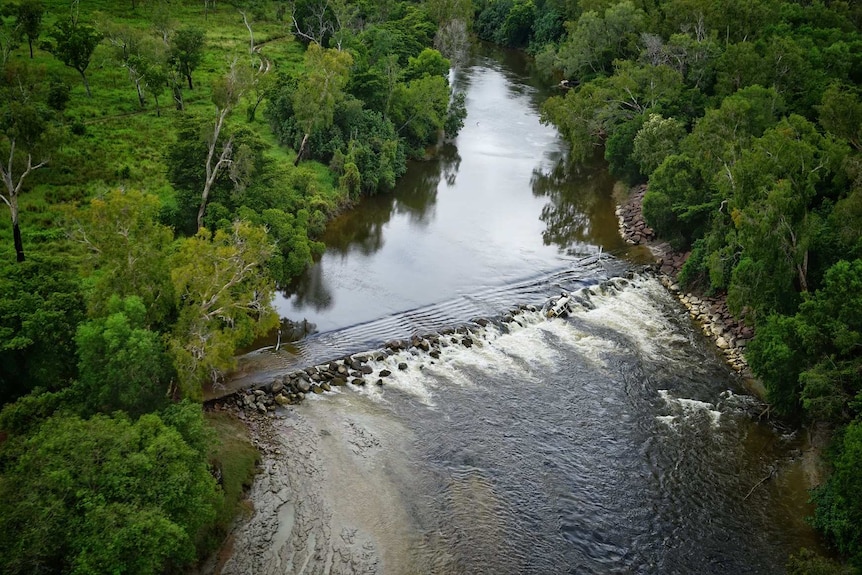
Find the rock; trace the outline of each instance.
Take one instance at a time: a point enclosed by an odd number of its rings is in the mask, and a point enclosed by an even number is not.
[[[256,406],[257,410],[261,413],[266,413],[267,409],[266,405],[262,402],[258,402]]]
[[[727,341],[722,337],[718,337],[715,342],[717,346],[720,349],[725,350],[729,348],[729,345]]]
[[[340,375],[346,375],[348,372],[348,368],[344,365],[339,365],[336,370],[336,373]]]
[[[362,378],[353,378],[350,383],[357,386],[361,387],[366,385],[366,381]]]
[[[372,367],[368,365],[362,365],[359,369],[360,372],[365,375],[369,375],[373,373],[373,371],[374,371]]]
[[[376,384],[376,385],[381,386],[383,385],[383,380],[381,379],[377,379]]]
[[[469,348],[474,344],[474,342],[472,338],[468,336],[466,336],[461,340],[461,344],[466,347]]]
[[[336,386],[342,386],[346,385],[346,381],[344,378],[340,377],[335,377],[330,381],[331,385]]]
[[[384,369],[379,372],[379,376],[382,377],[387,377],[391,375],[391,371],[387,369]]]
[[[430,351],[429,354],[432,358],[437,359],[440,357],[440,351],[436,349],[434,349]]]
[[[312,388],[312,384],[307,380],[303,378],[297,380],[296,385],[297,390],[303,393],[308,393]]]
[[[354,370],[359,370],[363,367],[362,362],[361,362],[357,359],[352,359],[350,362],[350,367]]]
[[[254,389],[253,392],[255,396],[260,397],[266,394],[265,393],[263,390],[259,389]]]
[[[331,385],[327,382],[324,381],[319,384],[319,387],[324,391],[331,391]]]
[[[291,403],[289,399],[280,393],[275,396],[275,401],[278,405],[285,406],[290,404]]]
[[[408,369],[408,364],[404,362],[402,362],[398,364],[398,369],[402,371],[403,371]]]
[[[315,394],[322,394],[324,391],[321,387],[316,384],[312,384],[311,387],[311,391]]]
[[[284,388],[284,384],[282,380],[278,379],[274,381],[272,385],[271,390],[273,394],[280,394],[280,393]]]

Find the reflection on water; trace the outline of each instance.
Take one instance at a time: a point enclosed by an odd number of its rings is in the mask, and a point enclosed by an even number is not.
[[[542,234],[544,243],[556,245],[570,255],[584,254],[585,246],[600,245],[611,251],[622,249],[625,245],[619,236],[612,195],[608,191],[613,189],[614,181],[604,166],[598,162],[590,165],[571,165],[563,155],[551,169],[546,171],[534,170],[532,181],[533,194],[538,197],[546,197],[550,200],[542,209],[540,218],[546,227]]]
[[[432,160],[411,163],[393,192],[363,199],[355,208],[331,221],[323,238],[328,249],[319,262],[275,301],[280,314],[295,321],[306,319],[321,331],[331,331],[509,284],[570,267],[574,258],[601,252],[621,253],[627,248],[618,235],[612,199],[613,182],[601,163],[577,170],[568,166],[566,148],[553,127],[540,124],[538,106],[549,94],[534,75],[524,54],[483,46],[474,55],[471,65],[453,73],[453,86],[465,94],[468,117],[456,141],[443,146]]]

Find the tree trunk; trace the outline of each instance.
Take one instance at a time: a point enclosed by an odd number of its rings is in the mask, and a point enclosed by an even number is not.
[[[33,44],[32,38],[28,37],[29,50],[30,54],[30,59],[34,59]]]
[[[189,90],[193,90],[193,85],[191,72],[189,72],[186,76],[187,78]]]
[[[154,98],[157,115],[157,117],[160,117],[160,108],[158,96],[155,93],[153,96]]]
[[[184,111],[184,103],[182,94],[181,89],[178,84],[172,84],[171,89],[176,108],[179,111]]]
[[[145,99],[142,87],[141,88],[140,80],[136,80],[135,85],[139,102],[140,108],[145,108]]]
[[[78,70],[83,80],[83,81],[86,91],[88,98],[92,98],[92,96],[89,84],[84,71],[82,70]]]
[[[13,229],[14,245],[16,253],[16,261],[21,262],[25,261],[25,257],[20,229],[18,221],[17,206],[13,210],[12,221]]]
[[[305,133],[303,138],[294,163],[294,166],[298,166],[305,150],[306,145],[308,137],[309,137],[309,133]]]

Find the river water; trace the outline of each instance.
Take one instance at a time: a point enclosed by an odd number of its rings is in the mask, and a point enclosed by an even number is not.
[[[471,348],[456,344],[457,335],[446,336],[439,358],[407,350],[373,362],[374,369],[392,371],[381,385],[338,388],[254,425],[267,450],[263,471],[251,494],[257,513],[233,534],[233,554],[223,567],[224,573],[537,573],[781,573],[788,554],[818,543],[807,523],[805,445],[802,436],[758,419],[761,406],[691,323],[684,309],[650,275],[636,272],[641,253],[629,250],[618,236],[611,195],[613,182],[601,167],[567,168],[564,146],[553,129],[538,123],[537,106],[547,96],[519,54],[483,47],[453,81],[467,96],[468,117],[462,134],[436,160],[413,165],[395,193],[370,199],[329,226],[325,257],[278,303],[283,316],[305,319],[317,332],[278,352],[268,349],[255,354],[258,370],[248,380],[379,347],[387,339],[437,331],[480,317],[498,318],[520,304],[540,305],[563,289],[590,300],[568,318],[549,319],[540,311],[522,311],[507,328],[496,322],[474,330]]]

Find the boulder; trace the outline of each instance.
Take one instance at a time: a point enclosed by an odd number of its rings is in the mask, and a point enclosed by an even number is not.
[[[275,396],[275,401],[278,405],[285,406],[290,404],[291,402],[289,398],[280,393]]]
[[[408,364],[404,362],[402,362],[398,364],[398,369],[402,371],[403,371],[408,369]]]
[[[282,379],[276,379],[272,384],[271,388],[271,392],[274,394],[280,394],[280,393],[284,388],[284,384]]]
[[[388,377],[390,374],[391,376],[391,371],[387,369],[384,369],[379,372],[379,376],[382,377]]]
[[[311,383],[307,379],[301,378],[296,381],[296,387],[297,391],[305,393],[309,392],[312,388]]]

